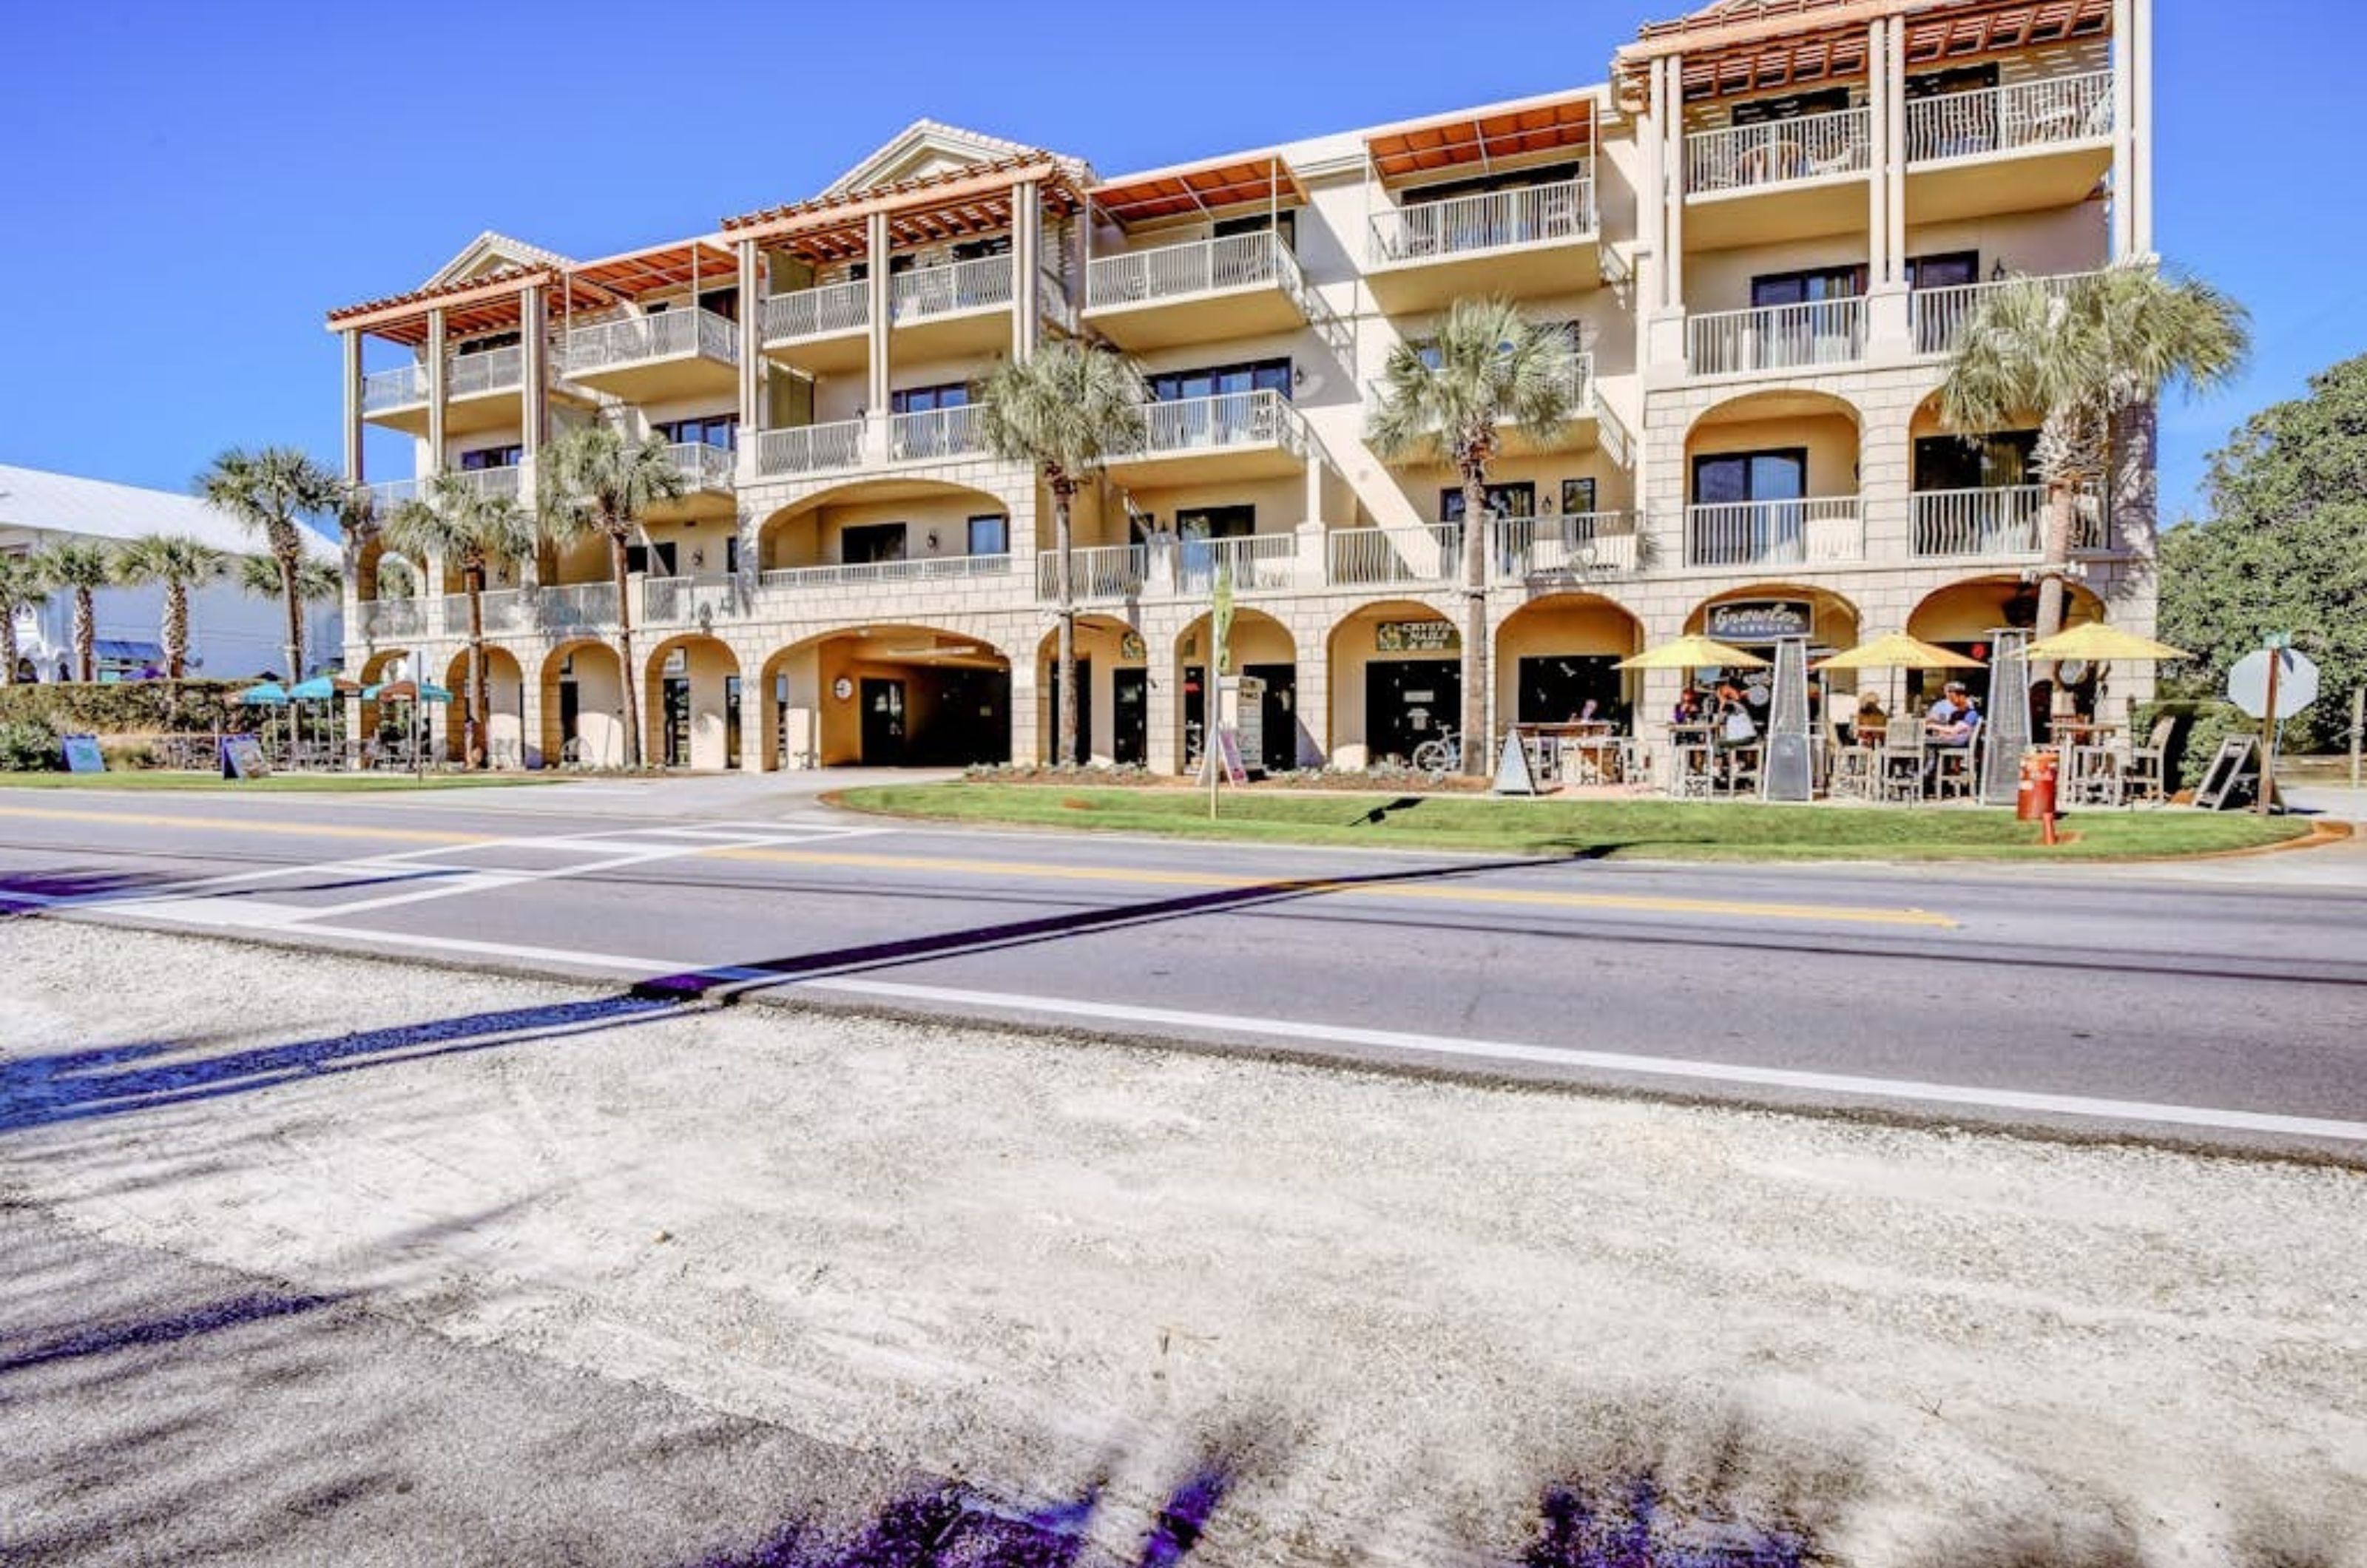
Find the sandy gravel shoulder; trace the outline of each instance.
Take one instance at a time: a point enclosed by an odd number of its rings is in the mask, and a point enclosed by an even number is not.
[[[345,1293],[448,1338],[542,1356],[1013,1495],[1064,1496],[1107,1479],[1112,1529],[1137,1529],[1168,1485],[1213,1453],[1239,1472],[1196,1563],[1434,1563],[1516,1551],[1550,1483],[1653,1463],[1679,1493],[1812,1528],[1838,1559],[1871,1564],[1937,1562],[1973,1540],[2057,1525],[2130,1543],[2162,1564],[2276,1561],[2246,1546],[2297,1540],[2323,1565],[2367,1564],[2367,1177],[2355,1172],[1409,1080],[1199,1055],[758,1008],[682,1014],[587,989],[48,922],[0,924],[0,1192],[107,1238]]]

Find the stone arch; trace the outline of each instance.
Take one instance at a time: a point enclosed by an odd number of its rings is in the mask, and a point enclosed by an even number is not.
[[[1357,606],[1336,621],[1326,637],[1326,664],[1331,690],[1331,761],[1338,766],[1354,768],[1392,756],[1409,758],[1415,745],[1461,725],[1460,612],[1444,600],[1406,596]]]
[[[1491,671],[1498,724],[1554,723],[1590,717],[1628,727],[1641,690],[1640,676],[1611,667],[1643,649],[1646,627],[1635,613],[1608,595],[1591,592],[1564,592],[1535,596],[1505,616],[1497,627]]]
[[[524,766],[527,761],[524,728],[524,675],[518,660],[508,649],[488,641],[486,650],[490,711],[483,743],[493,766],[511,768]],[[463,645],[449,660],[442,683],[455,696],[447,716],[445,750],[447,761],[466,761],[468,722],[474,698],[470,679],[470,652]]]
[[[366,689],[418,674],[425,661],[413,649],[397,648],[373,651],[364,661],[357,677]],[[366,740],[378,737],[394,717],[396,706],[366,700],[358,702],[358,735]]]
[[[739,767],[742,744],[740,694],[741,660],[726,642],[709,633],[691,632],[669,637],[653,646],[644,660],[640,697],[644,760],[648,766],[714,771]]]
[[[758,753],[763,767],[942,765],[1003,762],[1011,760],[1012,666],[1006,651],[990,640],[918,624],[900,622],[833,628],[774,649],[758,671]],[[870,705],[884,697],[880,683],[900,683],[900,733],[890,739],[888,713],[870,714]]]
[[[1320,761],[1323,747],[1300,700],[1300,652],[1297,639],[1284,621],[1261,608],[1237,607],[1228,633],[1227,650],[1230,674],[1258,678],[1265,686],[1258,706],[1259,753],[1267,771],[1278,771]],[[1209,615],[1204,614],[1185,624],[1174,639],[1170,674],[1177,698],[1173,709],[1178,757],[1186,772],[1197,769],[1207,722],[1210,688],[1206,663],[1213,649]]]
[[[1770,562],[1856,559],[1863,554],[1862,479],[1866,461],[1864,418],[1856,404],[1829,392],[1787,389],[1748,393],[1712,404],[1688,427],[1683,448],[1684,564],[1695,567],[1747,567]]]
[[[756,569],[765,571],[850,564],[848,529],[904,527],[902,559],[935,559],[1013,553],[1020,524],[1013,498],[976,487],[930,478],[863,479],[813,491],[769,512],[756,525],[753,539]],[[1002,518],[1002,549],[973,549],[972,519]],[[858,535],[858,544],[878,537]]]
[[[2038,589],[2015,573],[1972,577],[1947,583],[1924,595],[1908,614],[1905,627],[1908,634],[1988,663],[1992,651],[1991,634],[2001,628],[2029,629],[2034,625]],[[2106,619],[2105,601],[2082,583],[2066,582],[2065,622],[2067,628]],[[1936,680],[1962,679],[1986,706],[1990,701],[1989,671],[1985,668],[1947,677],[1910,678],[1901,682],[1910,698],[1929,701]],[[2075,699],[2083,709],[2092,710],[2101,671],[2073,671],[2082,678],[2074,683]],[[2033,712],[2042,715],[2050,707],[2042,686]],[[2048,671],[2033,670],[2033,682]]]
[[[1739,617],[1753,608],[1764,612],[1751,619],[1772,629],[1792,627],[1805,618],[1809,660],[1852,647],[1874,634],[1855,602],[1829,589],[1775,579],[1720,591],[1693,605],[1682,625],[1685,633],[1706,635],[1772,659],[1774,637],[1755,634],[1748,624],[1716,625],[1722,611]],[[1682,690],[1682,672],[1664,672],[1651,688],[1647,709],[1658,709],[1654,716],[1664,718]],[[1763,716],[1772,671],[1749,671],[1739,682]],[[1813,675],[1809,680],[1812,716],[1820,717],[1824,683]],[[1842,693],[1836,685],[1833,695],[1838,702]]]
[[[561,643],[545,658],[538,679],[544,757],[549,763],[612,768],[624,765],[623,682],[615,649],[605,640],[586,637]]]
[[[1149,751],[1149,685],[1150,675],[1147,647],[1138,629],[1121,617],[1081,612],[1076,618],[1076,654],[1081,672],[1079,755],[1074,761],[1123,766],[1146,764]],[[1058,625],[1040,637],[1036,649],[1039,755],[1055,757],[1058,717]]]

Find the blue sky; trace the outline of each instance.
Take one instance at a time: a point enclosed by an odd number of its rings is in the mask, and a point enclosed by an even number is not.
[[[481,230],[493,227],[572,255],[597,255],[708,228],[721,216],[808,195],[919,115],[1085,155],[1106,174],[1602,79],[1611,51],[1644,19],[1682,8],[1623,0],[1492,0],[1467,62],[1434,5],[1386,0],[1198,0],[1188,28],[1128,30],[1127,10],[1040,4],[730,5],[681,12],[595,0],[520,8],[427,0],[403,6],[77,2],[8,7],[0,50],[17,67],[0,100],[1,294],[18,302],[0,349],[0,459],[178,490],[225,445],[293,442],[334,461],[338,449],[337,352],[321,322],[325,309],[413,286]],[[2165,255],[2227,288],[2254,310],[2259,352],[2247,379],[2209,401],[2169,408],[2163,425],[2165,515],[2184,510],[2209,450],[2254,408],[2301,391],[2308,373],[2367,349],[2367,181],[2353,156],[2356,109],[2330,67],[2367,41],[2367,8],[2351,0],[2263,0],[2246,7],[2158,0],[2159,242]]]

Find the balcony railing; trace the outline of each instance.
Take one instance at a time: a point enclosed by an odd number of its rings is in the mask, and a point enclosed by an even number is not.
[[[1380,265],[1474,254],[1545,242],[1571,240],[1594,231],[1596,224],[1591,178],[1457,197],[1432,202],[1410,202],[1372,217],[1369,260]]]
[[[1863,173],[1870,166],[1870,113],[1864,107],[1815,115],[1693,132],[1686,137],[1686,192],[1697,194],[1769,186],[1839,175]]]
[[[1858,560],[1864,553],[1859,498],[1841,497],[1694,505],[1687,509],[1685,529],[1686,565],[1693,567],[1750,567],[1788,564],[1809,565]]]
[[[424,601],[416,599],[379,599],[363,601],[358,607],[359,632],[366,640],[375,641],[425,636],[427,626],[427,606]]]
[[[520,589],[485,591],[479,597],[479,609],[487,633],[524,632],[534,628],[537,621],[537,602],[534,591]],[[444,608],[444,623],[447,628],[465,629],[469,620],[466,596],[447,597]]]
[[[686,493],[731,490],[734,481],[735,454],[730,449],[704,443],[676,443],[669,446],[668,452],[683,479]]]
[[[980,451],[980,411],[974,404],[890,415],[889,423],[889,457],[892,462],[946,459]]]
[[[698,309],[668,310],[651,315],[622,317],[595,325],[577,328],[568,333],[561,355],[562,374],[588,375],[638,362],[695,355],[730,364],[738,363],[738,329],[732,321],[709,310]]]
[[[1287,589],[1297,585],[1297,543],[1295,534],[1249,536],[1217,539],[1182,538],[1173,542],[1176,592],[1187,597],[1206,596],[1226,574],[1236,592]]]
[[[1144,406],[1145,430],[1139,454],[1149,456],[1178,454],[1234,446],[1274,445],[1304,457],[1308,446],[1303,420],[1285,397],[1270,389],[1153,402]]]
[[[871,562],[845,563],[780,569],[762,572],[758,585],[764,591],[790,591],[825,587],[976,579],[1007,575],[1014,569],[1014,558],[1008,554],[924,557]]]
[[[766,344],[827,335],[867,328],[870,317],[868,281],[858,280],[792,291],[770,297],[765,302],[763,324]]]
[[[757,470],[761,475],[774,477],[858,468],[863,462],[864,421],[852,420],[764,432],[758,435]]]
[[[1570,420],[1599,419],[1604,413],[1596,401],[1591,351],[1575,351],[1572,355],[1571,373],[1567,382],[1570,401]],[[1387,386],[1383,380],[1366,383],[1365,417],[1368,428],[1386,404]]]
[[[1492,522],[1489,567],[1497,581],[1525,581],[1540,578],[1589,577],[1634,574],[1640,567],[1639,536],[1632,513],[1604,512],[1541,518],[1503,518]]]
[[[1688,362],[1693,374],[1703,376],[1767,371],[1852,363],[1863,357],[1866,321],[1863,298],[1850,298],[1695,315],[1688,321]]]
[[[1009,306],[1014,298],[1014,257],[1006,254],[908,271],[890,277],[890,310],[893,321],[905,323],[976,309]]]
[[[524,385],[524,351],[522,345],[514,344],[478,353],[456,353],[448,359],[446,389],[447,399],[481,395],[516,389]]]
[[[1276,233],[1263,231],[1160,247],[1094,259],[1089,266],[1087,284],[1088,310],[1135,304],[1218,290],[1277,285],[1297,298],[1305,294],[1304,277],[1296,257]]]
[[[1348,587],[1441,583],[1459,580],[1461,529],[1455,525],[1430,525],[1394,528],[1333,529],[1327,537],[1327,576],[1331,585]]]
[[[651,625],[680,625],[739,615],[743,605],[739,584],[731,576],[719,574],[644,578],[641,590],[641,612],[644,622]]]
[[[618,605],[615,584],[606,582],[540,588],[534,592],[535,608],[545,631],[584,631],[604,633],[614,630],[618,619]]]
[[[1918,558],[2039,557],[2044,550],[2046,491],[2043,484],[1964,490],[1919,491],[1914,494],[1912,552]],[[2076,498],[2071,548],[2092,551],[2106,547],[2108,534],[2101,510],[2091,495]]]
[[[1148,569],[1148,552],[1142,546],[1106,546],[1072,549],[1070,553],[1070,581],[1077,602],[1113,602],[1138,598],[1143,591]],[[1037,597],[1041,602],[1058,603],[1059,595],[1058,551],[1041,551],[1038,557]]]
[[[1977,314],[1983,304],[1999,291],[2033,281],[2059,297],[2081,278],[2099,275],[2090,273],[2024,278],[1918,290],[1909,296],[1909,323],[1916,352],[1922,355],[1953,354],[1967,323]]]
[[[2040,78],[1989,88],[1918,99],[1906,105],[1907,150],[1909,163],[1929,163],[2109,137],[2114,127],[2113,73],[2108,71]]]
[[[429,377],[426,366],[414,363],[369,373],[362,378],[362,409],[366,414],[427,401],[430,396]]]

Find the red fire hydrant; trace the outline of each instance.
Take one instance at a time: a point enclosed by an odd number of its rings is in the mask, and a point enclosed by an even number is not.
[[[2044,844],[2056,844],[2057,792],[2059,756],[2054,750],[2033,749],[2025,751],[2021,760],[2017,796],[2017,819],[2041,821]]]

